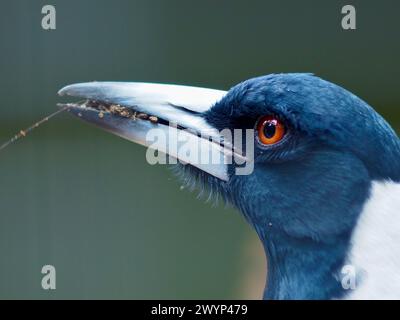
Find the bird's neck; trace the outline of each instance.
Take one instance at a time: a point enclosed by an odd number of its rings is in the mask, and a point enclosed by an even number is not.
[[[340,274],[341,269],[344,264],[344,259],[349,237],[345,235],[327,243],[318,243],[310,239],[291,239],[288,235],[283,235],[278,232],[271,232],[267,235],[261,235],[263,241],[268,261],[268,273],[264,299],[325,299],[340,298],[345,292],[341,285]]]

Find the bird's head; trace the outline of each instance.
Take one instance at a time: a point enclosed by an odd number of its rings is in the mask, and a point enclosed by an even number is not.
[[[205,118],[209,124],[218,129],[254,128],[254,172],[250,175],[236,175],[232,172],[228,185],[229,199],[240,208],[257,228],[268,229],[271,225],[294,237],[308,237],[321,241],[327,241],[334,236],[353,226],[372,180],[400,180],[400,150],[399,139],[388,123],[366,103],[351,93],[340,87],[310,74],[277,74],[247,80],[232,88],[222,100],[205,113]]]
[[[310,74],[275,74],[251,79],[234,86],[228,92],[198,88],[152,84],[122,83],[91,83],[71,85],[61,90],[61,94],[84,98],[90,101],[70,106],[70,111],[83,119],[130,140],[146,145],[152,144],[145,139],[151,129],[159,129],[168,137],[174,133],[188,130],[192,142],[206,140],[216,154],[223,158],[230,154],[251,164],[252,171],[247,174],[237,174],[237,169],[243,167],[244,163],[198,163],[190,158],[184,159],[189,165],[179,164],[177,169],[186,181],[195,181],[210,189],[214,193],[218,193],[239,209],[254,227],[263,243],[270,259],[270,270],[281,268],[282,273],[298,270],[304,265],[310,268],[326,260],[326,268],[336,269],[345,258],[350,236],[369,193],[372,180],[400,180],[400,146],[398,137],[388,124],[366,103],[344,89]],[[219,134],[225,129],[231,132],[235,129],[243,129],[240,152],[235,147],[229,152],[226,147],[233,142]],[[277,279],[269,278],[271,291],[276,290],[270,297],[283,297]],[[322,296],[332,295],[338,291],[337,285],[327,285]],[[182,157],[179,152],[160,149],[178,158]],[[251,129],[252,139],[243,138],[247,129]],[[201,131],[206,131],[211,140],[199,136]],[[168,122],[175,122],[174,131],[169,131]],[[122,108],[114,112],[110,106]],[[155,116],[149,121],[149,115]]]

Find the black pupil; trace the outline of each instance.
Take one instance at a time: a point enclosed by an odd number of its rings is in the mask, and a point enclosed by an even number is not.
[[[264,133],[265,137],[270,139],[270,138],[274,137],[274,136],[276,132],[276,124],[272,122],[267,122],[264,127]]]

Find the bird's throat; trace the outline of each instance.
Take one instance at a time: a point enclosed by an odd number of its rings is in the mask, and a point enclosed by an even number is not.
[[[326,243],[317,243],[310,239],[292,239],[277,233],[271,233],[263,240],[268,262],[268,271],[266,287],[264,294],[264,299],[329,299],[340,298],[345,292],[341,284],[340,271],[345,262],[344,259],[348,244],[348,237],[347,235],[334,241]]]

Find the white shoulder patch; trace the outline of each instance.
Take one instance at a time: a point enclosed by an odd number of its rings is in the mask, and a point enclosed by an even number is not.
[[[353,234],[351,242],[351,250],[348,259],[348,263],[353,266],[357,272],[361,272],[361,279],[354,290],[349,290],[347,297],[349,299],[400,299],[400,183],[389,182],[373,182],[371,192],[370,198],[365,205]]]

